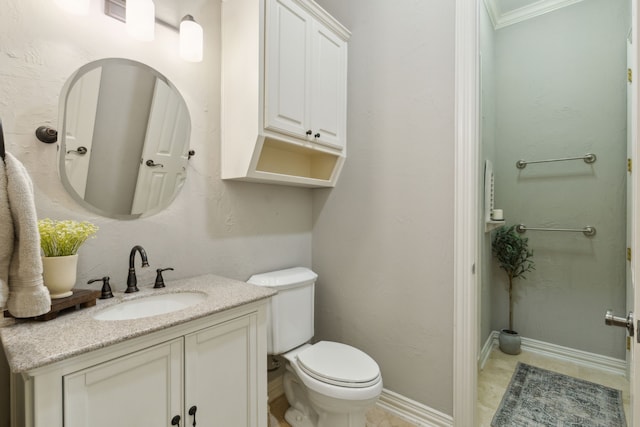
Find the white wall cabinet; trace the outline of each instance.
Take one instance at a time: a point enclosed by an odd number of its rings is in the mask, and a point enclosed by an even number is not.
[[[118,426],[152,427],[178,425],[183,426],[202,426],[267,427],[266,390],[266,337],[264,308],[262,304],[247,312],[235,310],[226,316],[216,315],[145,337],[80,356],[30,373],[14,389],[23,391],[24,419],[13,419],[13,426],[113,427]]]
[[[314,2],[307,0],[230,0],[223,2],[222,31],[223,56],[222,61],[222,179],[238,179],[315,187],[329,187],[335,185],[346,155],[347,43],[350,33]]]
[[[283,133],[341,150],[345,147],[346,117],[346,59],[347,47],[346,42],[338,37],[334,32],[317,20],[294,0],[269,0],[266,74],[267,82],[265,102],[265,128]]]

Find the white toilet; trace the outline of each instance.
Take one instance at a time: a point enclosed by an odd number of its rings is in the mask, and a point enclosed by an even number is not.
[[[322,341],[312,345],[308,343],[314,333],[314,290],[317,274],[306,268],[298,267],[251,276],[248,283],[277,289],[278,293],[272,297],[268,310],[268,354],[273,355],[281,354],[288,361],[283,381],[285,393],[290,406],[284,417],[292,427],[365,427],[365,412],[374,405],[382,390],[382,379],[378,365],[370,356],[352,346],[328,341]]]

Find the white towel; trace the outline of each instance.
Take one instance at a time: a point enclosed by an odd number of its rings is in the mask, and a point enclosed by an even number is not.
[[[9,293],[8,281],[9,267],[13,251],[14,237],[13,221],[11,217],[11,212],[9,207],[6,172],[4,161],[0,160],[0,309],[5,309]]]
[[[14,238],[11,258],[8,271],[8,286],[9,290],[6,305],[10,313],[15,317],[29,317],[36,316],[49,312],[51,305],[50,294],[44,285],[42,275],[42,262],[40,252],[40,238],[38,230],[33,188],[32,182],[24,166],[8,152],[5,156],[6,187]],[[0,211],[0,221],[3,215]]]

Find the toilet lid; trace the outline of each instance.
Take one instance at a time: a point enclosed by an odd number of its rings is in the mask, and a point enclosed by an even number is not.
[[[326,341],[322,341],[297,354],[298,365],[305,373],[322,382],[345,387],[367,387],[377,383],[380,375],[379,367],[373,359],[365,353],[349,345]]]

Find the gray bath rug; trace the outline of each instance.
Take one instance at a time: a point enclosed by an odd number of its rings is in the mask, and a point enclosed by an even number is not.
[[[597,384],[532,366],[519,362],[500,405],[491,423],[491,427],[540,427],[544,426],[561,427],[626,427],[621,391]]]

